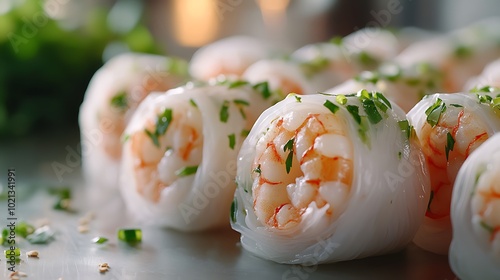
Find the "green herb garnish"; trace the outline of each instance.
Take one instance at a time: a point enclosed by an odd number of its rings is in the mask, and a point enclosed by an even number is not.
[[[411,127],[408,120],[402,120],[397,122],[402,132],[404,132],[407,139],[409,139],[411,134]]]
[[[249,130],[243,129],[240,134],[242,137],[245,137],[249,135],[250,131]]]
[[[229,117],[229,101],[225,100],[227,101],[224,101],[219,114],[220,118],[220,121],[226,123]]]
[[[466,46],[460,45],[454,51],[454,55],[459,58],[465,58],[471,55],[472,55],[472,50],[471,48]]]
[[[238,209],[237,205],[237,201],[238,200],[234,199],[231,205],[231,209],[230,212],[231,210],[230,214],[231,220],[234,224],[236,221],[236,213]]]
[[[262,83],[255,84],[253,87],[253,89],[261,93],[264,99],[268,99],[271,95],[271,92],[269,88],[268,82],[260,82]]]
[[[445,146],[445,151],[447,162],[448,160],[449,152],[452,151],[453,151],[454,147],[455,141],[449,131],[447,134],[447,144]]]
[[[339,110],[339,107],[330,101],[328,100],[327,99],[323,105],[327,108],[334,114]]]
[[[126,92],[125,91],[121,91],[111,98],[111,105],[116,108],[122,110],[122,111],[127,109],[128,108],[128,104]]]
[[[376,124],[382,120],[382,117],[378,111],[374,102],[370,99],[364,99],[362,102],[363,107],[367,115],[368,119],[372,124]]]
[[[336,36],[332,38],[328,41],[331,43],[336,45],[340,45],[338,46],[342,45],[343,41],[343,38],[340,36]]]
[[[35,230],[34,226],[31,225],[25,222],[21,222],[17,224],[15,230],[16,234],[17,234],[22,237],[25,238],[29,235],[33,233]]]
[[[439,98],[437,98],[436,102],[428,108],[425,112],[427,116],[427,122],[433,127],[437,124],[440,118],[441,114],[445,112],[446,110],[446,106],[444,102]]]
[[[464,107],[462,105],[458,104],[448,104],[451,106],[459,108]]]
[[[103,244],[107,242],[109,240],[105,237],[96,237],[91,240],[94,243],[99,244]]]
[[[292,166],[293,156],[293,147],[295,138],[292,138],[284,145],[283,150],[285,152],[289,151],[289,153],[285,162],[287,175],[290,171]]]
[[[9,258],[9,257],[13,255],[17,258],[20,257],[21,253],[20,249],[18,248],[16,248],[13,250],[10,249],[4,250],[4,253],[5,257]]]
[[[336,100],[339,104],[344,105],[347,103],[347,99],[345,95],[340,94],[336,96]]]
[[[364,51],[363,51],[359,53],[358,58],[361,63],[362,64],[366,66],[374,66],[379,62],[373,56]]]
[[[195,99],[190,99],[189,101],[192,106],[198,108],[197,103],[193,100]]]
[[[359,107],[354,105],[347,105],[346,108],[347,110],[351,115],[355,121],[359,124],[361,124],[361,116],[359,114]]]
[[[229,135],[228,136],[229,142],[229,146],[233,151],[235,146],[236,140],[235,135],[234,133]]]
[[[160,148],[159,137],[165,134],[173,118],[173,114],[172,109],[168,108],[166,109],[165,109],[163,113],[159,115],[157,119],[155,131],[153,132],[150,131],[146,129],[144,131],[151,139],[156,147]]]
[[[260,176],[261,172],[261,165],[260,164],[252,171],[259,174]]]
[[[132,245],[139,243],[142,241],[142,230],[140,229],[122,229],[118,230],[118,239]]]
[[[481,221],[480,224],[480,226],[489,232],[490,234],[494,232],[494,228],[491,226],[487,224],[483,221]]]
[[[181,177],[183,177],[191,175],[196,173],[198,168],[198,166],[187,166],[185,167],[180,169],[175,172],[176,176]]]
[[[300,98],[297,94],[293,94],[293,95],[298,103],[301,103],[301,96]]]
[[[237,81],[231,82],[228,84],[228,88],[231,89],[240,87],[246,85],[248,85],[248,82],[246,81],[241,80]]]

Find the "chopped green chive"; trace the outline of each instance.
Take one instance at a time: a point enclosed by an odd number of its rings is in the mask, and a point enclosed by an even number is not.
[[[446,143],[445,148],[446,158],[448,162],[449,151],[453,151],[454,147],[455,141],[451,134],[448,131],[447,136],[447,145]]]
[[[400,150],[398,153],[398,158],[400,161],[402,157],[402,153]]]
[[[238,105],[247,106],[251,105],[250,104],[248,101],[241,99],[236,99],[232,101],[234,102],[234,103]]]
[[[108,240],[107,238],[103,237],[96,237],[91,240],[94,243],[99,244],[103,244],[107,242]]]
[[[20,249],[18,248],[13,249],[15,250],[7,249],[9,250],[4,250],[4,253],[5,257],[9,258],[11,256],[20,257],[21,253]]]
[[[126,110],[128,107],[127,96],[125,91],[121,91],[111,98],[111,105],[116,108],[122,110]]]
[[[376,124],[382,120],[382,117],[378,111],[376,107],[374,102],[370,99],[364,99],[362,102],[363,107],[367,115],[368,119],[372,124]]]
[[[327,99],[323,105],[327,108],[334,114],[339,110],[339,107],[330,101],[328,100]]]
[[[165,134],[173,118],[173,114],[172,109],[168,108],[166,109],[165,109],[163,113],[159,115],[157,119],[155,131],[153,132],[150,131],[146,129],[144,131],[151,139],[156,147],[160,148],[159,137]]]
[[[472,49],[469,47],[461,45],[462,46],[458,46],[454,51],[454,55],[459,58],[465,58],[471,55],[472,55]]]
[[[243,129],[240,134],[242,137],[245,137],[249,135],[250,131],[249,130]]]
[[[240,81],[235,81],[228,84],[228,88],[231,89],[240,87],[248,84],[248,82],[246,81],[238,80]]]
[[[71,192],[70,188],[59,188],[57,189],[51,189],[50,188],[49,193],[58,197],[58,199],[54,205],[53,204],[53,209],[57,210],[70,211],[71,211],[70,208]]]
[[[403,121],[398,121],[398,124],[402,132],[404,132],[407,139],[411,138],[410,137],[411,131],[411,127],[408,120],[401,120]]]
[[[347,103],[347,99],[345,95],[340,94],[336,96],[336,100],[339,104],[344,105]]]
[[[234,224],[236,221],[236,214],[238,209],[237,205],[237,201],[238,200],[234,199],[231,205],[231,209],[230,212],[231,220]]]
[[[235,135],[234,133],[229,135],[228,136],[229,142],[229,146],[233,151],[235,146],[236,140]]]
[[[480,226],[489,232],[490,234],[494,232],[494,228],[483,221],[481,221],[480,224]]]
[[[35,230],[34,226],[31,225],[25,222],[21,222],[16,225],[15,232],[20,236],[24,238],[33,233]]]
[[[289,153],[285,162],[287,175],[290,171],[292,166],[293,156],[293,147],[295,138],[292,138],[284,145],[283,150],[285,152],[289,151]]]
[[[439,97],[435,103],[428,108],[425,112],[427,116],[427,122],[433,127],[437,124],[440,118],[441,114],[445,112],[446,108],[446,106]]]
[[[302,63],[300,66],[302,67],[303,71],[306,75],[306,76],[310,77],[319,72],[320,72],[326,68],[330,63],[330,61],[326,58],[322,57],[318,57],[314,59],[305,63]]]
[[[227,101],[224,101],[220,111],[219,117],[220,115],[220,121],[226,123],[229,117],[229,101],[225,100]]]
[[[298,103],[301,103],[301,97],[296,94],[293,94],[293,95]]]
[[[3,245],[7,245],[8,236],[9,234],[9,230],[5,228],[2,231],[1,240],[0,244]]]
[[[375,95],[374,96],[375,100],[380,100],[383,104],[389,108],[393,109],[392,108],[391,102],[381,93],[377,92],[373,94]]]
[[[141,242],[142,240],[142,230],[140,229],[121,229],[119,230],[118,231],[118,239],[129,244],[136,244]]]
[[[361,116],[359,114],[359,107],[354,105],[347,105],[346,108],[347,110],[358,124],[361,124]]]
[[[260,82],[262,83],[255,84],[253,87],[253,89],[261,93],[264,99],[268,99],[271,95],[271,92],[269,88],[268,82]]]
[[[181,177],[183,177],[191,175],[196,173],[198,168],[198,166],[187,166],[185,167],[180,169],[175,172],[176,176]]]
[[[261,172],[261,165],[260,164],[252,171],[259,174],[260,176]]]
[[[192,106],[197,108],[198,107],[196,101],[195,103],[194,99],[190,99],[189,101]]]
[[[125,143],[130,139],[130,135],[128,134],[124,134],[122,137],[122,138],[121,142],[124,143]]]
[[[459,108],[464,107],[462,105],[458,104],[448,104],[451,106]]]
[[[328,41],[331,43],[337,45],[342,45],[343,41],[343,38],[340,36],[336,36],[332,38]]]
[[[377,64],[379,62],[373,56],[364,51],[363,51],[359,53],[358,58],[361,63],[362,64],[366,66],[373,66]]]

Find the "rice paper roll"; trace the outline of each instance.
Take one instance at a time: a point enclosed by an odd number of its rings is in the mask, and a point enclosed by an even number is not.
[[[465,91],[469,91],[475,88],[480,88],[492,86],[493,87],[500,88],[500,58],[487,65],[484,69],[481,74],[468,80],[464,88]]]
[[[184,82],[187,77],[187,63],[179,59],[155,55],[128,53],[114,57],[95,73],[89,85],[79,112],[79,122],[83,147],[85,151],[82,155],[83,173],[88,185],[100,189],[100,193],[95,195],[96,198],[104,196],[104,191],[117,192],[118,188],[119,165],[121,158],[121,138],[123,132],[139,103],[152,91],[165,91]]]
[[[386,97],[397,104],[406,112],[410,110],[425,96],[433,93],[442,86],[442,75],[429,64],[423,63],[410,68],[404,69],[394,64],[385,64],[376,71],[365,71],[355,76],[354,78],[326,91],[327,93],[331,92],[342,93],[356,92],[362,89],[370,89],[368,90],[383,92]]]
[[[305,74],[313,81],[316,91],[323,91],[352,78],[361,71],[376,69],[382,62],[390,59],[397,55],[398,51],[398,42],[394,35],[386,30],[374,28],[365,28],[351,34],[343,38],[334,38],[329,42],[325,42],[307,45],[297,50],[291,55],[291,59],[300,64]]]
[[[240,147],[248,132],[260,113],[269,106],[272,99],[263,92],[253,89],[250,85],[240,83],[229,85],[212,85],[197,87],[189,86],[177,88],[164,93],[157,93],[144,100],[134,115],[125,132],[126,141],[123,146],[123,155],[121,175],[121,191],[131,217],[143,223],[186,231],[204,230],[229,224],[228,214],[235,188],[236,157]]]
[[[277,48],[262,40],[248,36],[232,36],[214,42],[203,47],[196,51],[191,60],[189,66],[189,72],[192,77],[198,80],[207,81],[220,75],[231,76],[237,79],[241,77],[245,70],[251,65],[259,60],[268,58],[278,52]]]
[[[284,98],[289,93],[303,94],[313,92],[315,88],[314,81],[308,78],[302,68],[296,63],[289,61],[275,59],[273,60],[261,60],[250,66],[243,75],[243,79],[254,84],[265,82],[267,82],[270,90],[275,92]]]
[[[489,139],[470,156],[464,163],[458,174],[453,190],[451,212],[451,217],[453,228],[453,238],[450,249],[449,259],[452,270],[461,279],[500,279],[500,238],[498,234],[500,227],[500,199],[498,195],[500,191],[500,135],[496,134]]]
[[[423,224],[415,236],[414,243],[424,249],[439,254],[447,254],[452,236],[452,230],[450,218],[450,207],[453,188],[458,171],[469,155],[487,139],[500,130],[500,119],[495,111],[492,97],[485,97],[495,94],[488,92],[478,94],[462,93],[429,95],[416,105],[408,114],[408,118],[415,131],[420,142],[428,165],[431,184],[431,194]]]
[[[240,150],[236,180],[238,185],[231,210],[231,226],[241,234],[241,242],[244,248],[257,256],[280,263],[301,264],[331,263],[393,252],[402,249],[411,241],[423,218],[429,193],[429,185],[425,163],[417,141],[414,141],[404,113],[397,105],[390,103],[381,93],[361,91],[357,94],[336,96],[319,94],[299,96],[291,95],[267,110],[260,116]]]
[[[403,68],[411,67],[416,64],[423,63],[428,63],[444,74],[443,88],[443,92],[451,93],[461,91],[468,79],[479,74],[486,65],[500,56],[500,46],[497,44],[500,39],[500,32],[491,26],[484,23],[477,23],[450,33],[445,35],[415,43],[404,50],[394,59],[395,63],[399,65]]]

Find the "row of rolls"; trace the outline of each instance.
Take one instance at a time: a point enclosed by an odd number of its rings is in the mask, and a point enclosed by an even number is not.
[[[499,20],[495,17],[446,34],[436,34],[416,29],[405,29],[395,32],[371,28],[362,29],[345,37],[305,46],[289,54],[267,42],[243,36],[231,37],[203,47],[187,62],[179,58],[140,54],[124,54],[111,59],[93,76],[80,111],[80,128],[84,147],[83,172],[90,191],[101,197],[121,195],[131,217],[143,223],[186,231],[199,231],[229,225],[241,234],[241,243],[245,249],[260,257],[282,263],[295,264],[336,262],[395,252],[413,242],[424,250],[439,254],[448,254],[453,271],[462,279],[498,279],[500,271],[500,181],[495,179],[500,168],[500,115],[500,44]]]

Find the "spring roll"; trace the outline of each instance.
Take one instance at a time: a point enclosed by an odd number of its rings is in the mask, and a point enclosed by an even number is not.
[[[470,154],[492,135],[500,130],[500,119],[495,112],[492,93],[488,92],[474,93],[438,94],[430,95],[417,104],[408,114],[408,119],[415,130],[422,147],[428,165],[431,184],[431,193],[424,221],[416,235],[414,241],[420,248],[439,254],[448,254],[452,233],[450,218],[450,207],[452,190],[459,169]]]
[[[465,161],[458,174],[453,190],[451,210],[451,219],[453,227],[453,238],[450,249],[449,261],[452,269],[459,278],[464,280],[473,279],[500,279],[500,234],[500,196],[500,135],[496,134],[489,139],[480,147]]]
[[[262,111],[271,105],[272,99],[265,83],[252,86],[240,81],[221,85],[191,86],[191,85],[152,95],[142,102],[125,131],[126,140],[123,146],[123,154],[121,178],[121,191],[131,217],[143,223],[186,231],[204,230],[229,224],[228,213],[235,187],[234,180],[236,169],[236,159],[240,146],[254,122]]]
[[[257,256],[280,263],[305,264],[328,263],[372,256],[400,250],[411,241],[425,213],[429,185],[425,163],[418,143],[414,138],[403,111],[379,93],[364,90],[352,95],[291,95],[267,110],[260,116],[240,150],[236,177],[237,187],[231,210],[231,226],[241,234],[241,242],[244,248]]]
[[[237,79],[242,77],[241,76],[248,67],[257,61],[262,59],[269,58],[272,54],[277,52],[277,49],[269,44],[259,39],[247,36],[235,36],[226,38],[220,40],[205,46],[196,51],[191,60],[189,66],[189,73],[194,78],[203,81],[207,81],[220,75],[232,76]]]
[[[85,94],[84,100],[80,108],[79,119],[82,142],[84,150],[82,154],[83,174],[89,186],[95,186],[101,190],[118,191],[118,183],[119,165],[121,157],[121,136],[126,126],[138,105],[151,91],[164,91],[183,83],[187,74],[187,63],[183,60],[155,55],[129,53],[117,56],[108,61],[102,68],[97,71],[91,81]]]

